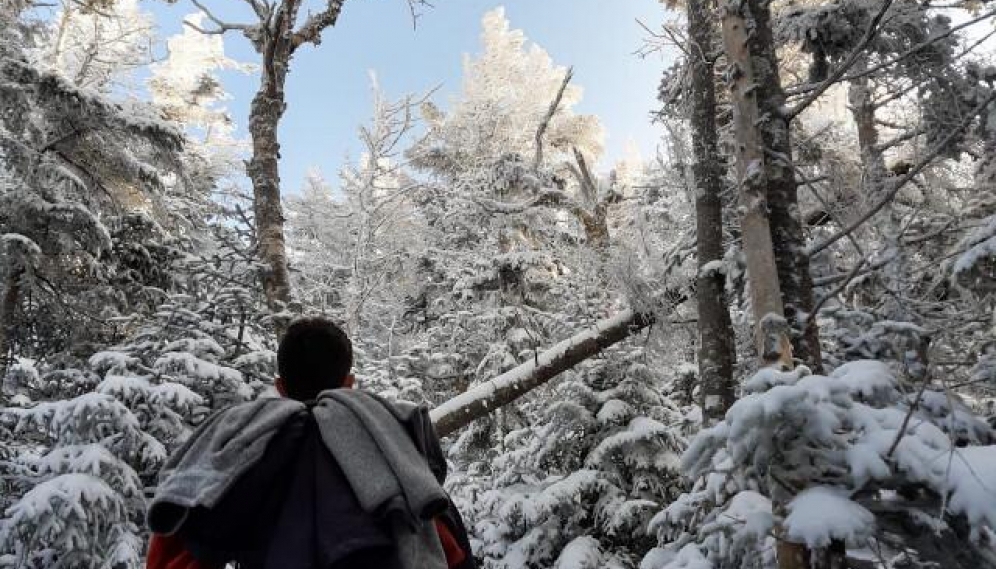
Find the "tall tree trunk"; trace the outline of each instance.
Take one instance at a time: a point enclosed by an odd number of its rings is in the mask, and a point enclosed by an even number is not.
[[[866,181],[864,190],[878,193],[886,175],[886,168],[884,158],[878,147],[878,132],[876,124],[875,109],[868,78],[863,76],[849,82],[848,103],[856,126],[861,160]],[[854,67],[855,73],[861,73],[866,66],[856,62]]]
[[[735,356],[733,331],[725,291],[725,275],[719,270],[705,270],[709,262],[720,262],[723,257],[723,220],[721,194],[723,183],[716,123],[716,101],[713,47],[714,22],[712,4],[709,0],[687,0],[688,35],[691,41],[689,56],[691,71],[690,97],[694,163],[692,168],[696,189],[695,197],[698,271],[696,283],[699,347],[698,361],[702,406],[706,422],[710,423],[721,419],[735,400],[735,386],[733,368]]]
[[[268,307],[275,312],[283,310],[290,301],[291,293],[284,229],[284,220],[280,192],[278,126],[286,107],[284,88],[292,51],[291,40],[293,8],[282,7],[276,16],[273,30],[268,30],[262,46],[263,63],[261,71],[261,85],[251,103],[248,127],[252,138],[253,154],[246,171],[252,182],[258,254],[264,264],[263,287]]]
[[[769,0],[747,0],[753,22],[753,26],[747,39],[754,65],[760,123],[760,135],[766,154],[767,197],[770,210],[771,230],[785,316],[792,329],[793,353],[816,372],[822,371],[822,360],[816,316],[810,314],[814,307],[813,286],[803,229],[798,206],[798,190],[792,156],[789,123],[784,113],[786,98],[780,82],[777,57],[771,29]]]
[[[320,45],[325,28],[335,26],[345,0],[325,0],[323,9],[310,13],[300,26],[294,29],[303,0],[285,0],[261,2],[254,0],[249,3],[259,20],[255,24],[228,23],[211,13],[204,5],[198,5],[215,27],[208,30],[186,23],[203,33],[220,34],[239,29],[262,57],[260,86],[250,105],[249,129],[253,144],[253,155],[247,166],[247,174],[252,181],[257,245],[257,255],[264,265],[262,284],[266,301],[271,312],[283,312],[291,299],[291,292],[280,189],[278,126],[286,107],[285,84],[290,62],[296,50],[304,44]],[[278,333],[284,321],[277,322]]]
[[[9,359],[10,355],[13,330],[13,320],[20,298],[22,269],[11,271],[3,290],[3,295],[0,299],[0,391],[4,390],[7,370],[10,363]]]
[[[759,97],[770,95],[770,90],[761,88],[762,79],[778,73],[770,67],[775,61],[756,51],[759,34],[770,36],[770,30],[762,30],[768,21],[755,18],[752,2],[741,0],[721,0],[723,39],[727,58],[736,142],[737,169],[740,186],[742,240],[746,258],[760,362],[762,366],[792,367],[792,347],[789,337],[789,326],[785,318],[779,272],[772,235],[774,221],[768,217],[786,213],[784,204],[769,203],[786,197],[783,193],[772,189],[785,184],[780,167],[764,149],[771,139],[762,132],[771,130],[774,119],[769,114],[762,119]],[[779,536],[777,552],[779,569],[809,569],[810,552],[805,545],[784,540]],[[775,515],[784,516],[787,504],[791,497],[783,487],[772,479],[768,484]],[[787,143],[787,128],[784,128],[784,143]]]
[[[754,31],[748,24],[750,15],[746,6],[738,0],[721,0],[723,38],[727,57],[736,144],[736,157],[742,214],[741,225],[742,239],[750,282],[752,310],[755,322],[758,354],[763,365],[791,365],[791,348],[786,333],[783,306],[769,218],[766,159],[760,129],[757,81],[748,41],[748,31]]]

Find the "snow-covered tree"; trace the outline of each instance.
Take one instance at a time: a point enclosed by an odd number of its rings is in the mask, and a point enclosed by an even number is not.
[[[639,347],[630,345],[606,352],[605,359],[586,362],[556,385],[545,390],[521,411],[504,410],[500,413],[521,413],[531,418],[518,428],[509,430],[493,449],[472,451],[478,431],[468,429],[455,443],[450,452],[464,468],[448,484],[471,528],[476,550],[486,568],[550,567],[576,568],[589,567],[633,568],[655,540],[645,529],[655,511],[676,497],[684,485],[676,466],[685,445],[683,429],[695,422],[663,393],[671,383],[657,371],[662,363]],[[482,486],[479,477],[490,481]]]
[[[863,360],[846,363],[828,376],[810,375],[803,367],[791,372],[763,369],[745,384],[745,395],[732,406],[723,421],[698,433],[682,458],[682,469],[696,482],[693,488],[659,513],[651,524],[660,537],[662,546],[648,553],[643,568],[777,567],[775,536],[784,536],[817,551],[847,546],[862,560],[862,552],[875,552],[862,562],[871,567],[970,567],[991,565],[991,531],[996,520],[996,501],[992,494],[992,429],[963,407],[937,406],[930,402],[949,400],[942,392],[903,393],[906,388],[889,367],[880,362]],[[943,427],[957,423],[965,426],[963,439]],[[774,505],[785,500],[784,510]]]
[[[185,25],[181,33],[167,39],[166,43],[168,55],[165,60],[150,65],[151,77],[147,80],[152,102],[165,111],[165,116],[169,119],[200,130],[205,141],[215,142],[231,134],[233,122],[223,102],[231,97],[223,87],[217,74],[222,71],[230,70],[248,72],[252,67],[237,62],[225,55],[223,36],[206,36]],[[202,25],[205,17],[201,12],[187,16],[185,20],[198,27]]]
[[[144,484],[138,472],[157,467],[167,455],[161,443],[143,431],[136,416],[124,403],[109,395],[97,392],[86,392],[71,399],[41,403],[28,408],[3,409],[3,422],[15,422],[11,430],[18,442],[13,460],[5,461],[2,469],[7,491],[3,495],[4,517],[0,522],[0,564],[12,567],[141,567],[144,545],[141,535],[142,516],[144,512]],[[92,384],[85,390],[92,390],[93,375],[78,370],[74,373],[57,372],[59,377],[41,377],[46,383],[64,378]]]
[[[530,44],[522,30],[511,29],[503,8],[497,8],[483,15],[481,36],[482,52],[476,56],[465,56],[463,88],[447,113],[428,103],[422,109],[430,131],[417,147],[418,159],[440,172],[455,174],[476,168],[487,167],[488,163],[507,155],[517,155],[526,160],[535,157],[537,130],[562,86],[567,69],[554,65],[549,55],[540,46]],[[556,111],[550,119],[545,136],[545,164],[554,164],[572,156],[572,149],[577,148],[590,160],[597,159],[602,150],[604,132],[596,117],[574,114],[573,107],[581,100],[582,89],[569,84],[564,90]]]
[[[52,69],[77,87],[106,93],[117,87],[130,87],[130,76],[138,69],[149,65],[154,59],[156,32],[153,16],[139,7],[139,0],[62,0],[44,39],[35,49],[34,58],[39,65]]]
[[[170,452],[209,411],[249,398],[254,392],[235,368],[241,361],[221,345],[233,341],[227,326],[205,318],[205,312],[213,309],[212,298],[198,304],[189,296],[177,295],[161,305],[150,320],[122,323],[130,331],[123,342],[96,353],[80,368],[55,367],[24,382],[16,406],[0,410],[0,421],[6,422],[18,441],[15,455],[0,468],[10,485],[0,526],[0,557],[13,566],[50,567],[56,562],[79,567],[142,567],[144,546],[145,489],[155,483],[157,472]]]
[[[25,32],[31,22],[0,19],[0,107],[0,203],[2,298],[0,347],[3,355],[0,418],[3,492],[0,501],[0,567],[139,567],[143,566],[145,495],[168,452],[211,410],[245,399],[266,388],[272,375],[272,344],[259,313],[258,269],[242,238],[247,220],[229,217],[223,207],[208,200],[220,179],[232,176],[230,157],[214,155],[208,147],[185,148],[186,132],[203,124],[177,123],[190,117],[167,116],[168,107],[131,99],[105,85],[79,85],[27,55],[42,51]],[[71,3],[75,11],[66,21],[76,26],[85,17],[111,17],[86,11],[89,4]],[[66,63],[87,55],[74,43],[64,55]],[[210,105],[212,97],[190,100],[190,104]],[[190,72],[210,78],[214,67]]]
[[[29,346],[45,349],[45,345],[26,341],[31,334],[55,332],[67,337],[105,316],[100,314],[104,302],[88,303],[111,291],[105,288],[114,271],[105,261],[113,246],[107,219],[128,210],[145,212],[164,221],[170,214],[164,203],[167,176],[176,173],[182,147],[182,134],[150,105],[137,102],[121,103],[69,83],[60,75],[40,69],[26,57],[24,45],[7,44],[0,52],[0,74],[3,88],[0,145],[3,151],[0,178],[0,230],[3,244],[3,307],[0,311],[0,351],[6,359],[14,343],[27,350]],[[176,193],[185,192],[184,186],[177,186]]]

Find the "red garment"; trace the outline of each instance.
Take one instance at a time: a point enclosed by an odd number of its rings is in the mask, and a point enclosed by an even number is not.
[[[433,520],[443,548],[446,558],[448,568],[452,569],[461,565],[466,559],[467,554],[461,547],[453,534],[447,526],[439,518]]]
[[[202,563],[196,559],[185,549],[183,544],[177,535],[166,535],[153,533],[150,541],[146,569],[224,569],[220,566],[212,567]]]
[[[223,569],[222,566],[213,567],[202,563],[193,557],[184,547],[182,542],[176,534],[170,536],[153,533],[150,541],[146,569]],[[450,530],[438,517],[434,522],[446,557],[447,565],[451,569],[457,567],[466,560],[466,554],[463,550]]]

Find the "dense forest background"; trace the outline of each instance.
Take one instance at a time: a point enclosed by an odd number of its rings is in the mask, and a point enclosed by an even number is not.
[[[276,338],[292,317],[319,313],[339,321],[354,340],[359,387],[430,406],[452,465],[448,487],[468,522],[476,555],[486,568],[996,568],[996,153],[996,6],[985,0],[688,0],[661,5],[660,20],[633,29],[649,50],[673,49],[682,56],[663,75],[653,119],[662,133],[659,155],[598,169],[606,138],[599,117],[575,112],[583,93],[566,62],[556,62],[497,8],[482,15],[480,49],[466,58],[462,87],[449,101],[433,93],[389,94],[372,82],[372,115],[356,132],[365,151],[329,181],[316,170],[300,189],[280,186],[278,133],[295,52],[321,49],[322,34],[332,35],[344,1],[243,0],[257,20],[230,23],[194,0],[182,34],[163,39],[139,0],[4,0],[0,13],[0,568],[141,568],[146,544],[145,507],[164,459],[205,416],[218,408],[272,393]],[[260,80],[248,117],[226,112],[224,70],[240,70]],[[224,54],[225,35],[242,34],[258,52],[257,61],[235,62]],[[431,19],[431,6],[412,1],[412,12]]]

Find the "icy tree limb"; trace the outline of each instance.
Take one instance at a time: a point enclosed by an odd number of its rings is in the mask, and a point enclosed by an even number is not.
[[[861,216],[839,232],[819,243],[812,246],[807,252],[810,257],[822,251],[840,239],[847,236],[870,219],[893,200],[897,193],[943,152],[948,149],[956,137],[970,126],[977,116],[996,100],[996,91],[993,91],[981,104],[966,115],[962,122],[949,132],[947,136],[932,149],[914,166],[905,174],[894,181],[891,188],[887,191],[881,200]]]
[[[861,71],[838,78],[840,82],[848,81],[867,76],[896,64],[914,55],[963,29],[969,27],[996,16],[996,10],[990,10],[976,17],[949,28],[942,33],[932,36],[927,40],[914,46],[900,54]],[[801,85],[789,90],[792,95],[801,95],[819,87],[822,83],[815,85]]]
[[[321,34],[324,29],[335,26],[345,0],[329,0],[326,5],[324,10],[310,15],[298,31],[293,34],[291,41],[291,50],[293,51],[305,43],[311,43],[317,46],[321,43]]]
[[[598,322],[595,326],[561,342],[540,354],[535,359],[518,366],[445,402],[431,411],[430,416],[440,436],[446,436],[497,409],[513,401],[565,371],[605,349],[625,339],[637,331],[650,325],[654,317],[627,309],[614,317]]]
[[[587,164],[582,153],[575,146],[572,149],[577,164],[577,168],[571,167],[571,171],[575,176],[586,198],[590,202],[595,202],[597,199],[597,187],[590,169]]]
[[[792,120],[815,101],[844,75],[866,51],[866,47],[876,36],[879,30],[879,25],[894,0],[885,0],[879,10],[869,23],[862,38],[842,64],[823,81],[816,86],[814,90],[809,93],[805,99],[787,112],[787,119]]]
[[[534,170],[538,170],[542,162],[543,156],[543,137],[549,124],[559,107],[565,91],[573,76],[573,67],[570,67],[566,72],[562,83],[556,95],[538,128],[535,137],[535,153],[533,166]]]
[[[191,0],[195,7],[199,9],[217,28],[207,29],[198,26],[189,21],[184,20],[183,24],[200,33],[207,35],[220,35],[231,30],[238,30],[245,33],[252,29],[253,26],[249,24],[242,24],[225,22],[219,18],[203,4],[198,0]]]

